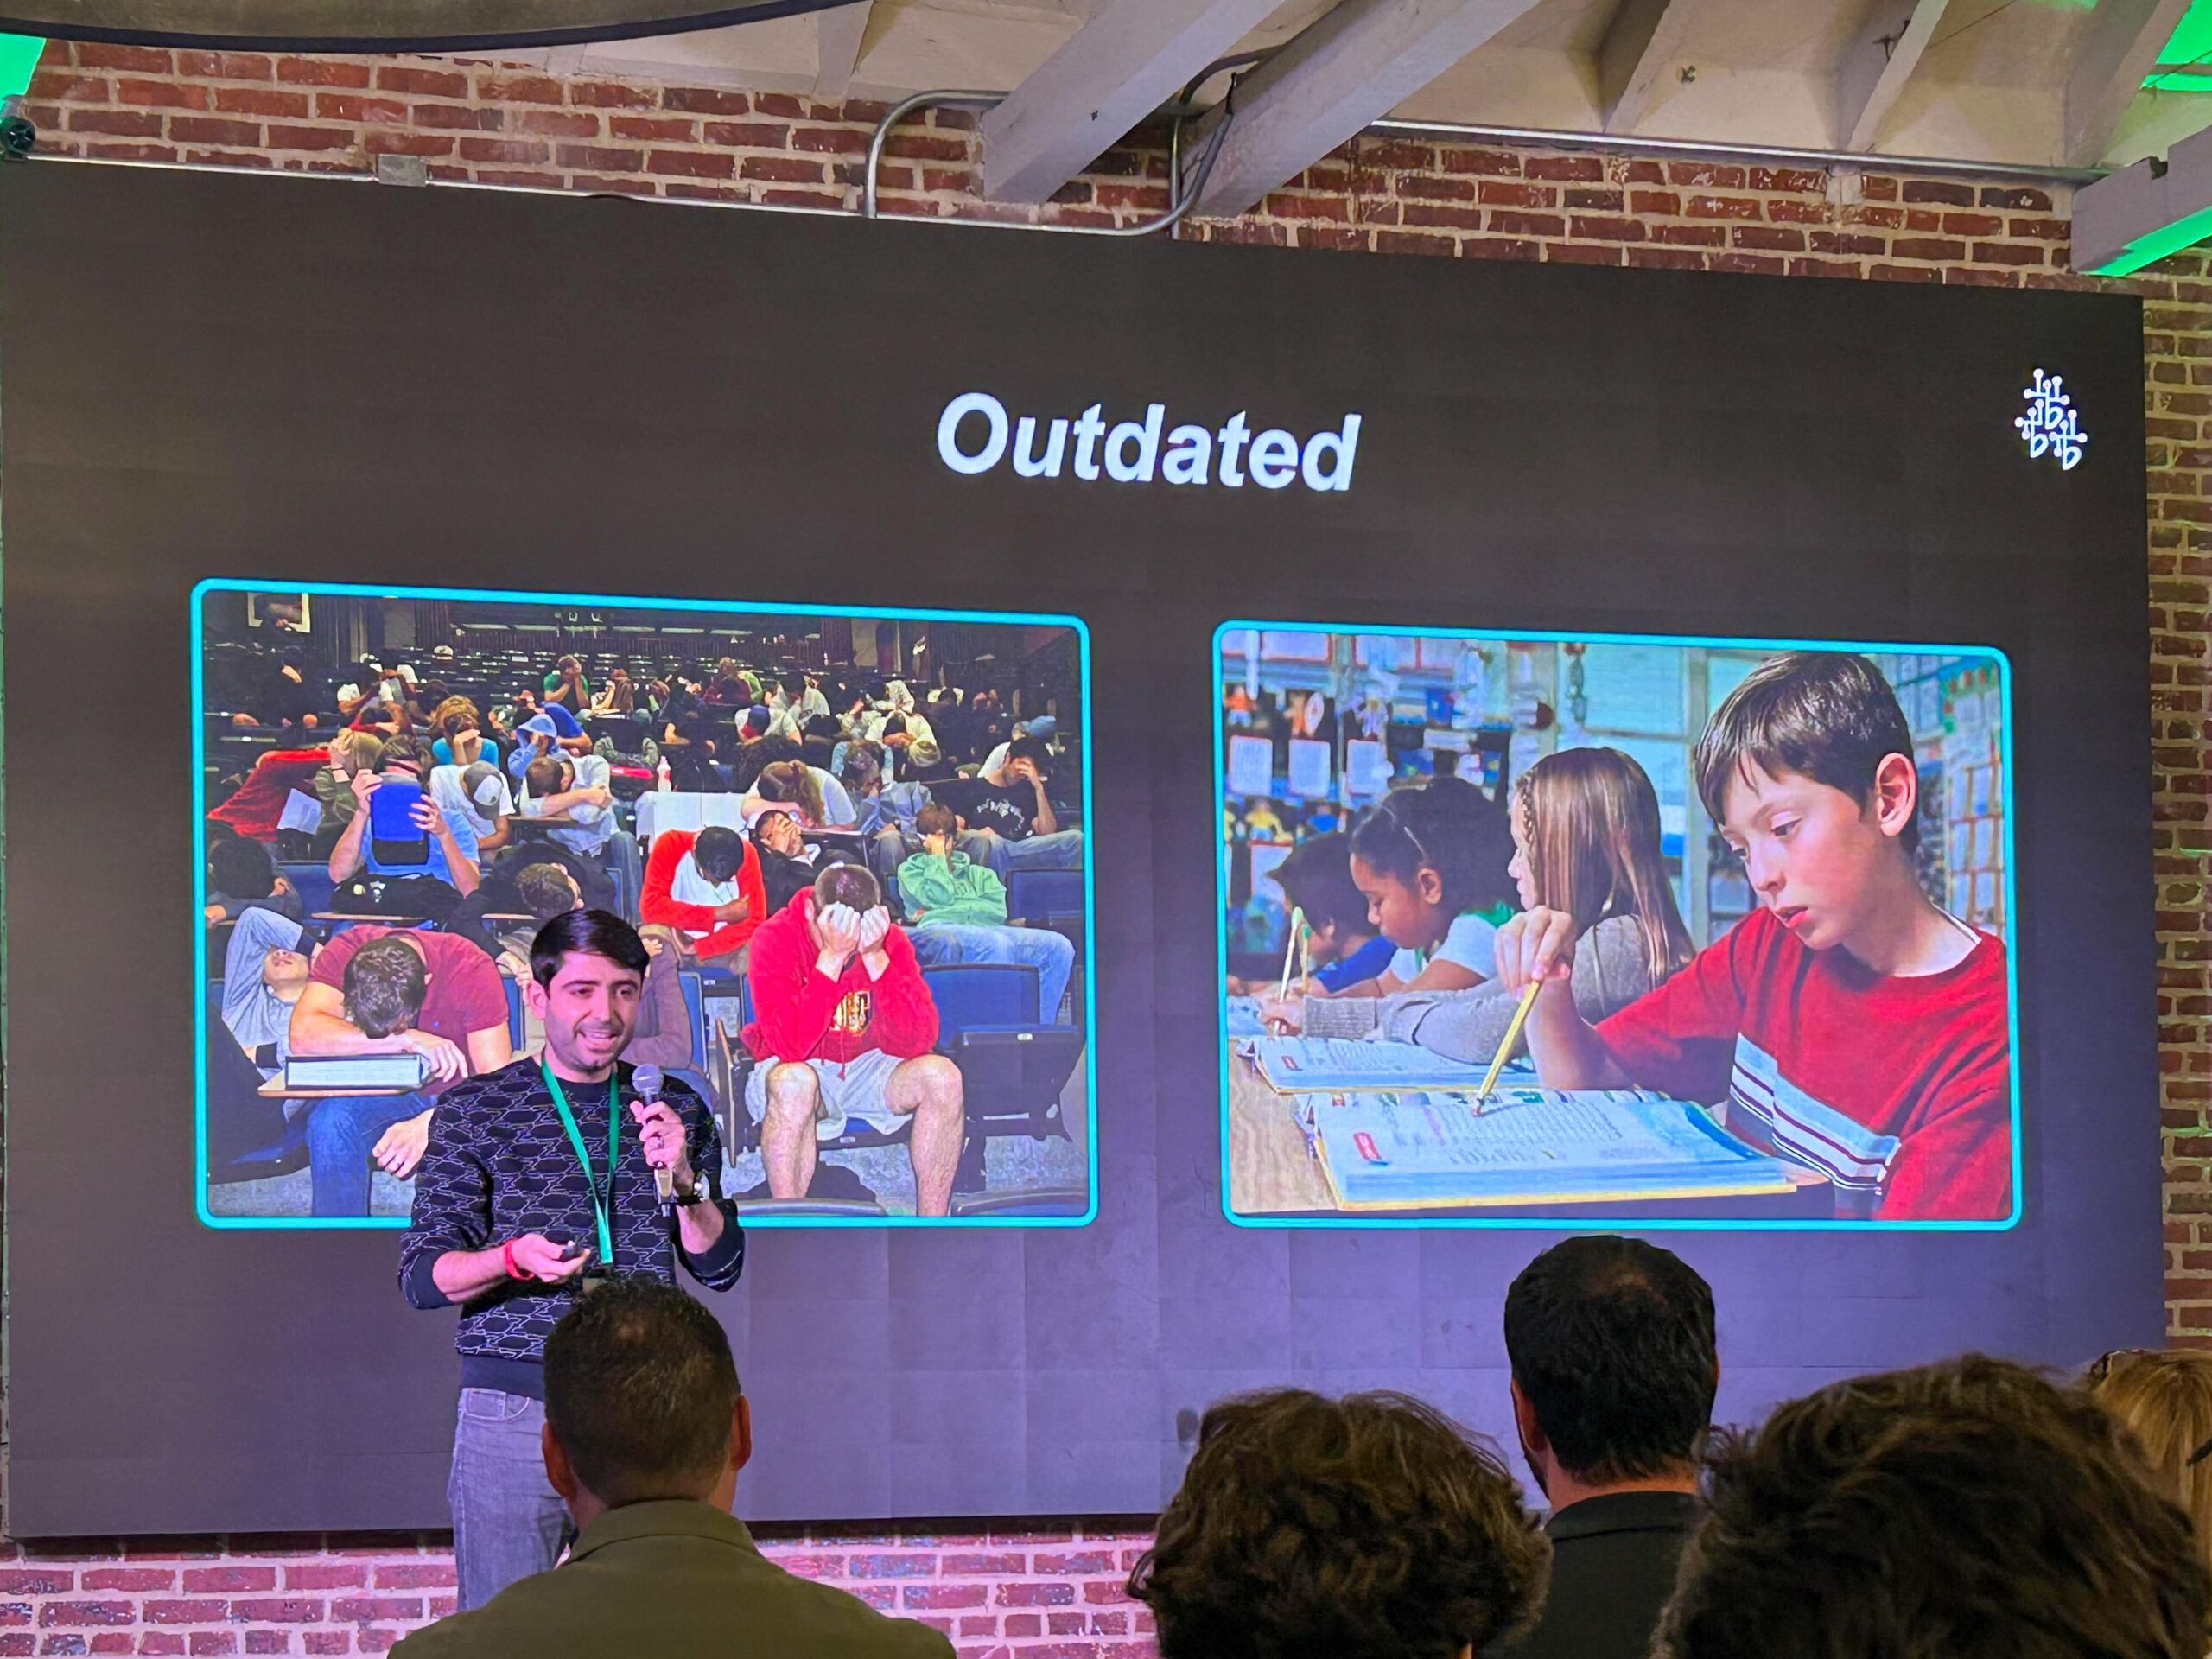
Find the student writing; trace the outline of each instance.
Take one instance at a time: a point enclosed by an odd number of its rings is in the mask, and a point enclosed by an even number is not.
[[[1754,1145],[1826,1173],[1840,1217],[1895,1219],[1989,1219],[2005,1216],[2011,1203],[2010,1058],[2005,946],[1933,904],[1916,877],[1918,779],[1909,729],[1891,690],[1864,657],[1845,653],[1792,653],[1767,660],[1730,694],[1696,745],[1694,766],[1701,802],[1743,863],[1760,908],[1652,993],[1593,1026],[1568,994],[1578,931],[1570,913],[1541,906],[1510,922],[1497,938],[1498,976],[1515,991],[1535,977],[1545,981],[1528,1026],[1530,1049],[1546,1086],[1580,1089],[1640,1085],[1724,1108],[1728,1128]]]

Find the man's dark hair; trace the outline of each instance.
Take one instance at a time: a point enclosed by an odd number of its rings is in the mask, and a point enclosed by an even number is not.
[[[692,849],[693,861],[701,875],[708,881],[718,885],[734,879],[744,862],[745,842],[738,830],[716,824],[700,830]]]
[[[1878,766],[1891,753],[1914,760],[1913,739],[1895,693],[1873,664],[1861,655],[1842,652],[1790,652],[1766,659],[1729,693],[1695,744],[1694,765],[1700,801],[1714,823],[1723,821],[1728,785],[1754,766],[1771,775],[1792,772],[1846,793],[1863,807],[1872,798]],[[1898,838],[1907,854],[1917,848],[1917,822],[1908,821]]]
[[[1051,750],[1044,740],[1025,734],[1012,738],[1008,747],[1008,764],[1016,760],[1027,759],[1032,761],[1041,778],[1050,779],[1052,770]]]
[[[2212,1585],[2183,1510],[2152,1489],[2132,1440],[2091,1398],[2012,1363],[1972,1354],[1934,1365],[1847,1381],[1781,1407],[1755,1433],[1715,1437],[1706,1517],[1688,1549],[1652,1651],[1662,1659],[1834,1659],[1838,1656],[1940,1656],[1953,1659],[2202,1659]]]
[[[730,1452],[733,1417],[741,1389],[728,1341],[712,1313],[683,1291],[645,1276],[623,1277],[576,1300],[546,1338],[543,1351],[546,1421],[586,1489],[608,1507],[664,1497],[698,1497],[710,1487]]]
[[[266,845],[257,841],[235,836],[215,841],[208,853],[210,879],[215,890],[232,898],[250,899],[265,898],[272,893],[277,872]]]
[[[614,913],[599,909],[570,909],[547,920],[534,937],[530,954],[532,977],[540,987],[549,987],[568,954],[575,953],[601,957],[644,977],[651,959],[636,929]]]
[[[1568,1238],[1536,1256],[1516,1277],[1505,1297],[1503,1331],[1512,1373],[1562,1469],[1586,1484],[1604,1484],[1680,1471],[1696,1460],[1719,1384],[1713,1302],[1707,1282],[1672,1252],[1643,1241],[1611,1235]]]
[[[420,1014],[428,991],[425,958],[402,938],[385,935],[362,946],[348,959],[343,977],[342,995],[346,1020],[370,1039],[381,1039],[411,1027]]]
[[[550,753],[532,760],[524,767],[524,782],[533,798],[541,799],[562,791],[567,785],[568,769],[563,760]]]
[[[1351,836],[1344,831],[1333,831],[1304,839],[1269,874],[1311,923],[1321,928],[1334,925],[1371,935],[1368,899],[1352,880],[1350,870]]]
[[[1517,1485],[1495,1453],[1430,1407],[1398,1393],[1356,1394],[1334,1402],[1305,1390],[1281,1390],[1218,1402],[1203,1418],[1196,1452],[1128,1587],[1155,1613],[1163,1659],[1451,1659],[1471,1645],[1478,1653],[1527,1621],[1542,1599],[1550,1548],[1522,1505]]]
[[[942,803],[932,801],[918,809],[915,816],[915,831],[925,837],[933,836],[952,836],[957,830],[957,817],[951,809]]]
[[[525,907],[541,925],[576,907],[576,887],[567,868],[555,862],[537,862],[523,868],[516,877],[516,889]]]
[[[881,888],[874,875],[863,865],[842,861],[830,864],[817,875],[812,884],[817,911],[840,903],[862,913],[882,903]]]
[[[779,677],[779,683],[781,690],[788,696],[796,698],[803,696],[806,689],[806,676],[798,671],[787,671]]]

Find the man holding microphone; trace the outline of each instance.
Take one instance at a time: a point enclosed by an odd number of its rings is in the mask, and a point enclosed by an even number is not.
[[[480,1606],[506,1585],[556,1564],[568,1513],[545,1476],[541,1456],[543,1341],[575,1298],[611,1275],[648,1275],[673,1284],[677,1262],[699,1283],[725,1290],[741,1276],[744,1243],[732,1203],[717,1197],[723,1154],[708,1106],[680,1082],[642,1099],[620,1056],[631,1038],[649,957],[635,929],[606,911],[575,910],[548,921],[534,938],[526,997],[545,1031],[544,1052],[456,1085],[440,1097],[416,1182],[412,1218],[401,1248],[398,1280],[411,1306],[423,1309],[460,1306],[461,1394],[449,1488],[461,1610]],[[664,1211],[657,1190],[664,1170],[672,1200]]]

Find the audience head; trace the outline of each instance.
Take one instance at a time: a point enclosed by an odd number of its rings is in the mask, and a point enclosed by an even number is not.
[[[404,733],[385,740],[380,763],[381,771],[410,772],[418,776],[425,772],[433,763],[426,744],[410,734]]]
[[[565,760],[548,753],[531,761],[524,769],[524,783],[532,797],[542,799],[567,789],[570,769]]]
[[[576,1300],[546,1339],[543,1351],[545,1405],[543,1450],[548,1477],[582,1523],[605,1510],[645,1501],[690,1499],[729,1509],[737,1472],[751,1455],[750,1422],[728,1340],[711,1313],[681,1290],[640,1275],[619,1279]]]
[[[863,914],[882,904],[881,889],[874,876],[864,865],[842,861],[830,864],[818,874],[811,886],[816,913],[839,904]]]
[[[419,1016],[427,994],[427,969],[424,957],[401,935],[386,935],[360,947],[346,963],[341,995],[346,1020],[369,1039],[381,1039],[411,1028]]]
[[[1014,737],[1009,743],[1006,770],[1013,775],[1032,778],[1039,781],[1049,781],[1052,770],[1052,754],[1048,746],[1043,739],[1025,734]]]
[[[702,877],[711,884],[719,885],[734,879],[744,862],[745,841],[735,830],[716,824],[700,830],[690,851],[696,868]]]
[[[763,801],[795,806],[805,826],[819,828],[825,822],[826,812],[821,787],[812,771],[798,760],[778,760],[762,769],[754,783],[754,791]]]
[[[915,830],[923,838],[930,853],[942,856],[951,854],[957,832],[957,817],[944,804],[933,801],[918,810],[915,817]]]
[[[785,672],[779,677],[778,683],[779,688],[787,700],[796,701],[803,697],[806,689],[806,678],[803,672],[793,671]]]
[[[1549,1546],[1522,1505],[1516,1484],[1491,1451],[1425,1404],[1394,1393],[1357,1394],[1333,1401],[1304,1390],[1281,1390],[1222,1402],[1206,1412],[1185,1477],[1130,1580],[1129,1591],[1154,1611],[1162,1659],[1457,1659],[1471,1648],[1478,1653],[1525,1622],[1544,1593]]]
[[[535,936],[530,954],[532,982],[525,990],[531,1010],[543,1021],[548,1057],[558,1075],[585,1080],[604,1078],[629,1040],[635,1024],[638,1001],[651,957],[636,930],[612,912],[571,908],[547,920]]]
[[[1351,837],[1340,830],[1306,838],[1269,874],[1294,905],[1300,910],[1313,931],[1312,952],[1324,962],[1339,960],[1376,934],[1369,920],[1369,901],[1351,876],[1349,860]]]
[[[2094,1401],[2012,1363],[1970,1354],[1935,1365],[1850,1380],[1782,1407],[1754,1433],[1721,1436],[1708,1462],[1707,1509],[1653,1645],[1657,1659],[2202,1659],[2212,1585],[2185,1515],[2150,1485],[2134,1446]]]
[[[1442,933],[1435,920],[1512,901],[1515,888],[1507,870],[1515,853],[1507,814],[1472,784],[1456,777],[1440,777],[1422,786],[1397,790],[1353,830],[1350,847],[1352,879],[1369,900],[1370,921],[1399,945],[1426,944]]]
[[[1575,1491],[1639,1485],[1690,1487],[1718,1387],[1713,1300],[1706,1281],[1673,1253],[1646,1242],[1611,1235],[1568,1238],[1536,1256],[1516,1278],[1504,1300],[1503,1325],[1516,1423],[1531,1471],[1556,1505]]]
[[[2178,1503],[2192,1519],[2199,1554],[2212,1567],[2212,1352],[2175,1351],[2127,1351],[2103,1357],[2091,1368],[2086,1383],[2094,1398],[2133,1434],[2151,1470],[2155,1488]]]
[[[855,741],[847,745],[840,770],[840,781],[852,797],[863,797],[875,793],[881,784],[881,762],[873,745]]]
[[[259,841],[232,835],[214,841],[208,849],[209,879],[213,889],[232,899],[252,899],[267,898],[272,894],[278,873],[267,847]]]
[[[582,906],[582,891],[574,876],[563,866],[550,862],[538,862],[525,867],[516,875],[516,887],[526,909],[541,925]]]
[[[510,804],[502,774],[490,761],[478,760],[462,770],[461,779],[461,791],[479,829],[487,833],[496,829],[504,807]]]

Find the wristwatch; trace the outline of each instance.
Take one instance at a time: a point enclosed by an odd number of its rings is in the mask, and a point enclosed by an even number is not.
[[[685,1206],[715,1202],[713,1189],[694,1174],[690,1185],[675,1189],[672,1195],[676,1204]]]

